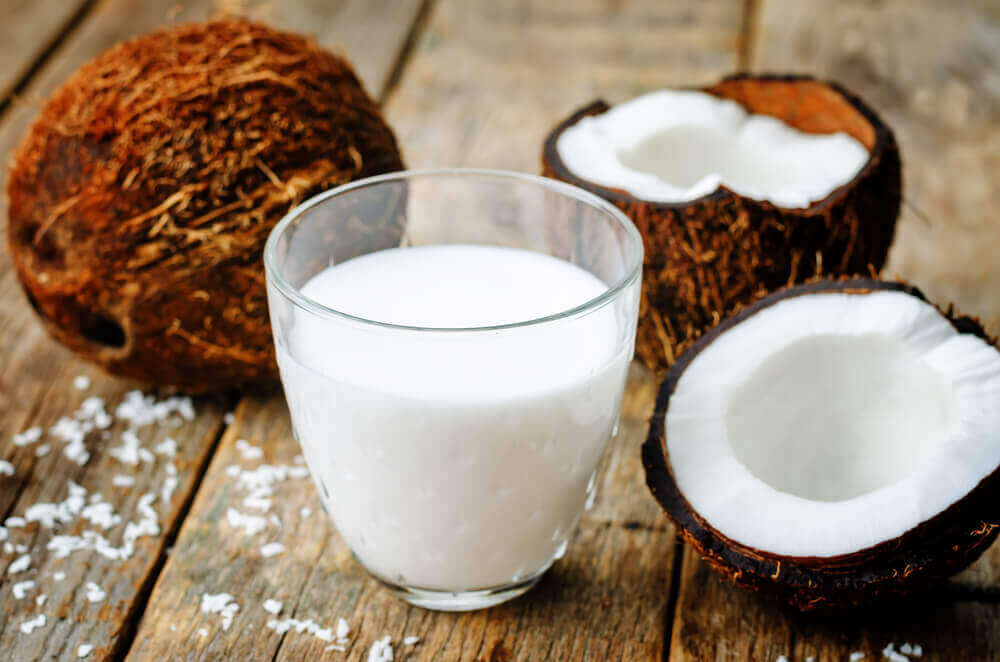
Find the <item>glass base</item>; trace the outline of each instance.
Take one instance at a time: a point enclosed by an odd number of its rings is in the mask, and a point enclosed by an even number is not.
[[[390,593],[412,605],[431,610],[455,612],[478,610],[491,607],[523,595],[539,581],[548,567],[534,575],[518,582],[498,587],[464,592],[454,592],[401,586],[377,577],[376,578]]]

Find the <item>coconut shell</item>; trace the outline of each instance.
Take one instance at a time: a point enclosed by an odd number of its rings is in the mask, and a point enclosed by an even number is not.
[[[821,275],[866,275],[878,272],[885,263],[901,202],[901,162],[894,134],[865,103],[835,83],[822,82],[806,76],[736,75],[702,91],[739,103],[752,113],[771,115],[806,133],[846,132],[870,150],[870,158],[853,180],[805,209],[786,208],[739,195],[723,186],[706,196],[684,203],[642,201],[623,190],[604,187],[576,176],[562,161],[555,146],[562,132],[585,116],[604,113],[610,106],[599,100],[580,110],[556,127],[546,140],[542,158],[544,175],[577,185],[611,201],[632,219],[643,236],[646,251],[635,354],[652,370],[661,374],[698,336],[736,308],[777,289]]]
[[[772,554],[740,544],[720,533],[698,514],[680,492],[670,468],[665,437],[665,420],[672,394],[682,374],[698,354],[722,334],[745,319],[778,302],[796,296],[826,292],[868,292],[880,290],[901,291],[926,301],[920,290],[903,284],[863,279],[820,280],[779,291],[747,307],[705,334],[675,362],[661,385],[646,442],[641,449],[647,485],[684,540],[688,542],[709,565],[736,584],[751,591],[762,591],[804,611],[823,608],[836,609],[851,606],[867,606],[881,599],[899,597],[950,576],[970,565],[995,541],[1000,529],[995,507],[1000,497],[1000,468],[975,486],[963,499],[899,537],[851,554],[829,557],[793,557]],[[974,318],[955,316],[950,309],[941,311],[959,332],[972,334],[996,345]]]
[[[262,251],[270,229],[292,206],[313,194],[359,178],[404,168],[394,136],[346,60],[322,50],[311,40],[240,19],[226,18],[171,28],[115,46],[81,68],[52,95],[16,153],[9,179],[10,218],[9,248],[26,295],[52,335],[71,349],[115,374],[196,391],[274,380],[277,374],[267,312]],[[398,214],[389,214],[357,251],[397,246],[402,233]]]

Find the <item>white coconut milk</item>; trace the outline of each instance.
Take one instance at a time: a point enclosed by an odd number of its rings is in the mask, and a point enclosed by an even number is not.
[[[306,296],[340,312],[387,323],[438,328],[424,331],[385,328],[336,316],[324,318],[296,309],[288,338],[278,344],[279,362],[295,428],[326,508],[359,560],[379,577],[406,586],[453,591],[489,588],[524,579],[544,569],[561,552],[593,488],[598,461],[615,424],[632,345],[609,304],[586,315],[503,330],[450,331],[439,329],[513,323],[566,311],[601,294],[607,286],[582,268],[546,255],[514,249],[467,245],[390,249],[357,258],[319,272],[301,289]]]

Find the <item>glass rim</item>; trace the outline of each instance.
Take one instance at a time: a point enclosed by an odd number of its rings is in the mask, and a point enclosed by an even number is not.
[[[642,270],[644,250],[641,235],[632,221],[612,203],[579,187],[554,179],[520,172],[494,169],[468,168],[435,168],[397,171],[356,180],[316,194],[294,207],[282,217],[270,232],[264,248],[265,278],[282,294],[300,308],[323,317],[346,320],[387,329],[416,332],[477,332],[505,330],[538,325],[578,316],[597,309],[614,299],[638,278]],[[305,213],[329,199],[360,189],[388,182],[442,176],[504,179],[536,185],[563,196],[575,199],[608,214],[624,228],[633,249],[633,262],[622,277],[600,294],[566,310],[535,318],[496,325],[461,327],[436,327],[405,325],[366,318],[331,308],[302,293],[301,289],[289,283],[275,263],[278,241],[288,227]]]

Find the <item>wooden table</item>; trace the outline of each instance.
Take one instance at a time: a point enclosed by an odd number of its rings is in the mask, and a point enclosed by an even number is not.
[[[21,517],[32,503],[64,501],[69,479],[110,502],[123,521],[103,533],[117,546],[125,523],[143,518],[142,495],[152,492],[158,532],[138,538],[129,559],[110,559],[95,551],[76,551],[61,559],[46,547],[54,534],[77,534],[89,526],[77,519],[50,529],[35,523],[9,530],[12,553],[0,552],[0,659],[75,659],[80,645],[94,646],[85,659],[366,659],[374,640],[389,635],[398,660],[778,660],[844,660],[855,650],[876,661],[887,643],[921,643],[925,660],[1000,660],[1000,548],[996,547],[943,590],[892,608],[835,618],[803,616],[763,602],[720,581],[682,544],[645,489],[638,454],[656,385],[644,369],[633,367],[621,433],[614,442],[596,506],[584,517],[572,548],[530,595],[490,611],[456,615],[427,612],[392,599],[365,575],[321,513],[309,480],[292,476],[276,484],[270,520],[257,536],[239,532],[226,518],[248,496],[229,466],[295,465],[296,448],[281,395],[199,399],[191,422],[142,428],[143,444],[151,448],[169,436],[177,441],[177,454],[125,467],[110,454],[121,430],[116,423],[109,440],[88,436],[91,459],[83,467],[67,460],[57,442],[49,454],[38,456],[39,443],[16,446],[12,435],[37,425],[47,428],[95,394],[112,406],[137,385],[102,375],[48,339],[25,302],[6,254],[0,264],[0,457],[15,465],[14,476],[0,476],[0,515]],[[597,96],[615,102],[656,87],[707,83],[735,69],[804,70],[835,78],[864,95],[891,123],[903,144],[907,201],[888,269],[913,280],[940,301],[952,300],[993,322],[1000,320],[997,209],[1000,205],[1000,6],[995,2],[784,0],[517,2],[513,0],[326,0],[272,3],[247,11],[281,27],[314,33],[322,44],[347,51],[372,93],[382,100],[410,167],[485,166],[537,172],[542,138],[556,121]],[[116,41],[174,21],[202,19],[213,9],[206,0],[4,0],[0,40],[0,153],[9,154],[37,110],[37,102],[80,64]],[[351,629],[345,652],[307,631],[279,633],[267,626],[268,619],[290,617],[327,627],[343,616]],[[239,605],[227,630],[222,614],[202,611],[203,595],[224,592]],[[283,542],[284,552],[265,559],[259,547],[267,541]],[[37,583],[18,600],[12,586],[26,579]],[[263,459],[248,458],[241,439],[263,449]],[[44,613],[46,622],[26,635],[21,625]],[[279,617],[262,609],[267,598],[283,602]],[[176,488],[163,495],[170,464],[176,469]],[[27,553],[31,566],[17,574],[8,568]],[[91,602],[87,582],[94,582],[107,596]],[[134,486],[113,482],[118,473],[134,477]],[[80,374],[93,381],[85,390],[73,386]],[[400,643],[409,635],[421,638],[415,646]]]

